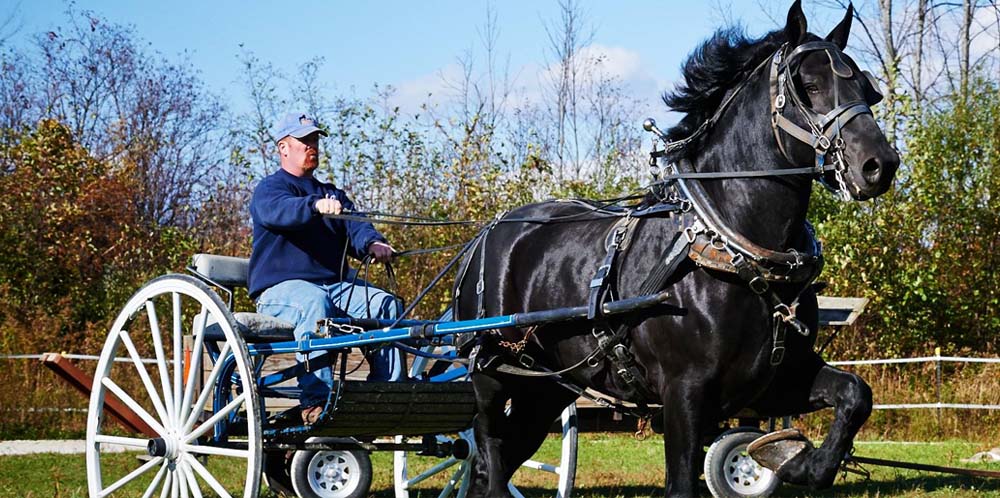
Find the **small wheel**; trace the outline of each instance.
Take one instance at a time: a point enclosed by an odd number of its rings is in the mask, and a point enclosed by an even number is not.
[[[292,459],[290,472],[291,482],[295,492],[300,498],[362,498],[367,496],[373,478],[372,465],[368,452],[359,450],[306,450],[296,451]],[[307,442],[327,442],[336,440],[325,438],[310,438]]]
[[[237,332],[235,319],[216,293],[200,281],[186,275],[167,275],[150,281],[131,297],[113,324],[98,361],[89,408],[86,457],[89,495],[201,497],[207,495],[257,497],[260,486],[262,449],[260,407],[246,344]],[[115,444],[146,451],[151,457],[143,463],[126,468],[102,451],[102,445]],[[106,412],[114,414],[118,405],[137,416],[124,428],[105,418]],[[218,383],[227,387],[224,404],[212,409]],[[219,427],[239,428],[239,437],[229,433],[215,434]],[[208,455],[220,457],[221,462],[208,461]],[[190,334],[191,342],[186,346],[183,339]],[[209,338],[208,329],[218,332]]]
[[[440,435],[436,436],[440,442],[456,442],[464,439],[464,447],[468,449],[469,456],[464,459],[449,457],[420,473],[411,473],[410,453],[402,451],[394,452],[394,498],[410,498],[409,490],[423,481],[434,478],[439,475],[447,478],[436,480],[444,488],[438,496],[443,497],[451,496],[464,497],[470,483],[469,476],[474,464],[475,454],[475,440],[472,428],[460,433],[455,437]],[[564,409],[560,418],[562,430],[559,460],[555,462],[526,461],[521,467],[556,475],[558,479],[554,482],[555,492],[554,496],[558,498],[569,498],[575,481],[577,458],[578,435],[576,405],[572,404]],[[410,373],[411,377],[420,377],[423,372],[434,372],[440,363],[427,362],[425,358],[415,358]],[[443,372],[439,372],[440,378],[460,378],[464,375],[457,375],[465,367],[453,366]],[[523,497],[522,493],[511,482],[508,486],[514,497]],[[398,436],[395,442],[403,442],[404,438]],[[457,465],[458,469],[451,469]]]
[[[756,428],[737,428],[724,433],[713,442],[706,455],[704,465],[705,480],[712,495],[717,498],[768,497],[780,486],[781,481],[772,471],[761,466],[750,457],[746,450],[749,443],[764,434]]]
[[[277,496],[282,496],[291,498],[296,496],[291,480],[290,473],[291,459],[287,457],[286,452],[282,451],[280,452],[265,452],[263,464],[263,474],[264,480],[269,489]]]

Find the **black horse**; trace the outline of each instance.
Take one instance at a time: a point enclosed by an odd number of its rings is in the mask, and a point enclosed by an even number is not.
[[[805,446],[778,463],[778,476],[786,482],[821,487],[831,486],[842,459],[871,410],[871,390],[861,378],[829,366],[813,351],[818,309],[811,284],[821,266],[818,245],[805,218],[815,177],[846,198],[864,201],[888,190],[900,160],[871,115],[870,107],[881,98],[870,80],[843,51],[849,37],[852,10],[824,40],[809,32],[798,0],[789,10],[786,27],[753,41],[732,30],[722,30],[694,52],[684,67],[685,84],[663,100],[687,116],[665,135],[671,142],[686,138],[668,151],[675,183],[669,189],[656,189],[658,205],[678,206],[667,215],[629,216],[575,202],[549,202],[517,208],[484,232],[456,284],[456,318],[465,319],[588,304],[597,288],[602,300],[633,297],[665,289],[670,295],[665,305],[620,319],[602,316],[597,305],[594,320],[554,324],[526,330],[506,329],[479,338],[472,376],[479,410],[475,424],[478,451],[470,496],[509,497],[506,484],[520,464],[536,451],[559,412],[578,396],[551,377],[525,376],[523,371],[565,371],[560,379],[643,405],[661,405],[666,457],[666,497],[694,496],[703,456],[703,435],[747,406],[764,416],[799,414],[834,406],[835,420],[821,447]],[[671,271],[660,280],[648,277],[666,267]],[[681,248],[682,258],[669,256]]]

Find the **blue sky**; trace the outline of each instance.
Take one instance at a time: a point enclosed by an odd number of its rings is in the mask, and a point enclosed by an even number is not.
[[[238,110],[247,104],[236,82],[240,69],[236,59],[241,44],[263,60],[275,64],[291,76],[295,66],[317,55],[325,58],[322,83],[338,94],[352,93],[366,96],[374,84],[394,86],[403,106],[429,93],[441,93],[441,75],[454,74],[458,57],[470,51],[481,62],[482,51],[478,41],[486,16],[488,2],[476,0],[345,2],[170,1],[77,0],[77,8],[94,11],[114,22],[133,25],[139,37],[150,43],[152,49],[171,59],[185,51],[209,88]],[[586,19],[594,31],[594,50],[607,54],[609,68],[624,79],[637,97],[658,107],[657,96],[677,79],[679,67],[690,50],[722,24],[723,10],[742,22],[752,34],[760,34],[776,26],[769,15],[782,18],[786,4],[773,1],[644,1],[582,2]],[[537,86],[537,75],[552,60],[545,25],[558,24],[559,6],[556,0],[512,0],[492,2],[499,29],[498,54],[509,61],[510,72],[518,86]],[[6,0],[6,12],[15,4],[22,27],[13,42],[21,44],[34,34],[52,29],[64,21],[65,2],[61,0]],[[831,28],[834,20],[816,18],[820,28]]]

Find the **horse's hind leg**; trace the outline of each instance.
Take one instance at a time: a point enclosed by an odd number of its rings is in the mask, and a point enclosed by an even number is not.
[[[502,383],[496,378],[480,374],[473,376],[479,410],[475,426],[477,455],[469,497],[510,497],[507,484],[520,465],[534,454],[544,441],[553,422],[563,409],[576,398],[576,394],[548,380],[526,380],[504,378]],[[505,414],[506,402],[510,398],[509,412]]]
[[[808,486],[818,489],[830,487],[834,481],[843,459],[852,446],[854,437],[868,418],[872,409],[872,393],[870,387],[859,376],[824,364],[817,372],[808,388],[808,395],[806,399],[799,398],[800,403],[794,403],[796,395],[783,390],[780,381],[770,389],[770,403],[766,398],[757,404],[762,407],[761,413],[766,413],[777,406],[792,401],[788,406],[784,406],[780,414],[805,413],[833,406],[835,417],[829,433],[819,448],[808,448],[778,468],[777,474],[784,481]],[[785,398],[780,401],[774,397]]]
[[[555,419],[559,416],[563,409],[577,398],[577,394],[549,380],[531,381],[522,386],[512,398],[507,419],[509,440],[504,442],[503,455],[506,472],[504,476],[508,481],[525,461],[532,457],[542,445]]]
[[[475,391],[477,410],[474,426],[476,449],[474,464],[470,472],[470,487],[467,497],[472,498],[499,498],[512,497],[506,487],[504,463],[502,452],[507,424],[504,408],[508,397],[503,385],[497,378],[481,373],[473,373],[471,378]]]

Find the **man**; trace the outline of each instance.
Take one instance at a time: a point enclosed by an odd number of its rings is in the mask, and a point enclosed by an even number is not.
[[[253,223],[253,245],[249,271],[249,296],[256,301],[257,311],[293,323],[296,341],[315,331],[317,321],[329,317],[349,316],[394,319],[400,313],[399,302],[395,297],[360,280],[354,285],[355,272],[346,266],[345,251],[353,255],[367,254],[380,263],[389,261],[394,250],[370,223],[329,219],[322,216],[355,209],[344,191],[314,178],[313,174],[318,166],[320,135],[327,136],[312,119],[303,114],[287,114],[270,131],[277,141],[281,169],[263,179],[255,190],[250,207]],[[311,425],[318,419],[328,398],[332,382],[331,369],[325,368],[298,377],[303,422]],[[397,380],[401,372],[398,350],[383,347],[368,358],[372,368],[368,380]],[[323,352],[313,352],[309,357],[319,356]],[[305,361],[305,355],[298,354],[299,361]]]

